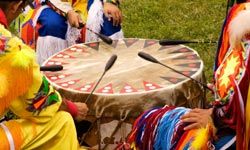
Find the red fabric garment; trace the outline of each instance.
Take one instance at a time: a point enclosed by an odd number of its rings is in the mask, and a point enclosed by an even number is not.
[[[2,9],[0,7],[0,24],[4,25],[5,27],[6,29],[7,27],[7,19]],[[0,53],[1,53],[5,50],[4,46],[5,48],[5,39],[0,39]]]
[[[72,0],[72,4],[74,5],[76,1],[77,0]]]
[[[236,76],[239,74],[237,73],[234,75],[230,77],[230,82],[233,87],[234,91],[230,97],[228,97],[230,101],[226,104],[222,106],[216,104],[214,110],[213,115],[214,123],[217,128],[219,130],[227,127],[236,131],[236,143],[237,149],[246,149],[246,143],[245,132],[246,127],[245,125],[246,113],[250,110],[246,110],[247,97],[248,93],[248,89],[250,81],[250,73],[249,71],[250,61],[249,57],[248,59],[241,58],[240,61],[245,64],[246,71],[242,72],[242,76],[236,83]],[[220,48],[218,60],[217,64],[220,65],[226,65],[226,64],[223,59],[227,59],[230,57],[226,56],[226,54],[229,49],[230,45],[229,44],[229,25],[231,22],[238,14],[239,13],[246,8],[246,3],[242,3],[237,5],[236,5],[231,9],[227,19],[227,21],[223,31],[223,35],[222,44]],[[243,47],[238,47],[236,48],[235,48],[234,52],[238,51],[240,56],[243,51],[244,51]],[[224,90],[221,87],[220,90]]]
[[[72,116],[72,117],[76,117],[78,114],[78,110],[76,105],[72,102],[68,100],[64,100],[67,107],[68,111]]]
[[[245,108],[247,100],[248,90],[250,79],[249,70],[248,70],[250,63],[249,59],[240,58],[239,63],[244,63],[246,66],[245,71],[241,73],[242,75],[243,76],[238,79],[236,77],[240,72],[236,73],[238,69],[234,69],[236,74],[231,74],[229,77],[231,86],[233,87],[233,91],[232,95],[228,97],[229,101],[228,103],[220,105],[215,105],[214,112],[213,121],[218,130],[222,129],[226,127],[230,128],[236,131],[236,135],[237,149],[245,149],[245,145],[246,146],[244,142],[245,138],[245,122],[246,112]],[[234,50],[231,54],[235,53],[240,56],[242,56],[243,50],[242,51],[238,51]],[[226,61],[222,61],[224,63],[220,65],[226,66],[228,65]],[[229,54],[225,59],[229,60],[231,58]],[[219,87],[218,94],[220,90],[223,90],[222,87]],[[244,69],[243,67],[240,68]]]
[[[7,29],[8,24],[6,16],[1,8],[0,9],[0,24],[4,25]]]

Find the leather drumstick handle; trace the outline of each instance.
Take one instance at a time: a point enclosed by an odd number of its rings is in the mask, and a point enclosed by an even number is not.
[[[99,33],[97,33],[90,29],[86,27],[86,29],[93,33],[97,35],[101,40],[110,45],[113,43],[113,40],[109,37]],[[79,23],[79,25],[78,29],[80,29],[84,27],[85,25],[83,23]]]
[[[42,66],[40,67],[40,71],[49,71],[54,72],[63,70],[63,66],[61,65],[51,65],[49,66]]]

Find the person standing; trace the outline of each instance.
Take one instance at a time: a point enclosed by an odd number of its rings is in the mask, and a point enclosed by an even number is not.
[[[113,39],[118,39],[123,38],[123,33],[121,29],[122,14],[119,8],[119,3],[114,3],[113,1],[89,0],[78,0],[74,1],[70,0],[66,1],[56,0],[35,0],[35,8],[28,11],[24,20],[18,22],[23,22],[21,26],[21,37],[25,43],[29,45],[36,50],[38,61],[40,65],[53,54],[66,48],[74,44],[84,42],[96,41],[99,39],[96,35],[85,28],[81,28],[86,24],[87,28],[110,37]]]

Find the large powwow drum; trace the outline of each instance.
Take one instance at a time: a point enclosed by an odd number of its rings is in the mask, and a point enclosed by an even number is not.
[[[112,123],[117,124],[119,120],[128,120],[136,117],[145,110],[158,106],[168,105],[192,107],[200,107],[204,100],[204,89],[200,85],[184,76],[162,66],[158,64],[151,63],[140,58],[137,54],[141,51],[151,54],[161,62],[199,81],[203,82],[203,63],[197,53],[193,50],[183,45],[161,46],[157,40],[133,39],[121,39],[123,40],[113,41],[113,45],[109,45],[103,42],[96,42],[74,45],[56,54],[46,61],[43,65],[63,65],[64,69],[58,72],[45,72],[45,74],[51,84],[59,90],[63,97],[71,100],[84,102],[87,96],[89,95],[95,84],[104,71],[105,64],[112,54],[117,54],[118,58],[114,65],[106,74],[98,86],[88,103],[90,109],[89,118],[103,118],[101,127],[102,143],[105,142],[105,137],[109,137],[114,129],[108,120],[117,120]],[[124,137],[129,132],[130,124],[123,125],[126,131],[118,132],[112,136],[119,138],[116,134],[124,133]],[[120,141],[120,139],[115,139],[115,141]]]

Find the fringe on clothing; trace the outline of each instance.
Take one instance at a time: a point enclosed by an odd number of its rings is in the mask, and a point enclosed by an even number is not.
[[[101,29],[101,25],[103,24],[103,6],[101,1],[99,0],[94,0],[94,1],[90,8],[88,12],[87,22],[86,23],[86,27],[97,33],[100,33]],[[98,36],[92,32],[87,29],[86,31],[85,42],[96,41],[98,41]]]
[[[67,41],[56,37],[50,36],[46,36],[44,37],[38,37],[37,41],[37,45],[36,51],[38,62],[41,66],[45,60],[46,61],[49,57],[62,50],[68,47],[68,43]]]

